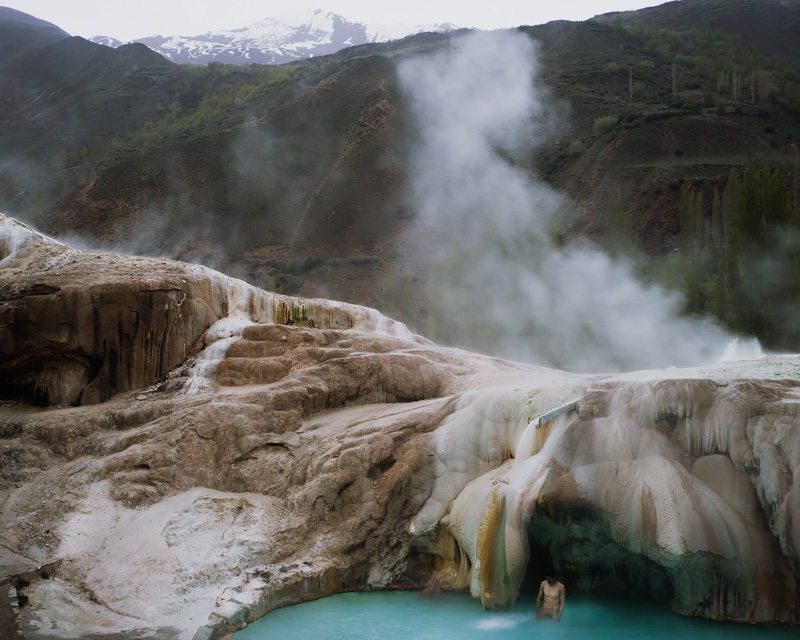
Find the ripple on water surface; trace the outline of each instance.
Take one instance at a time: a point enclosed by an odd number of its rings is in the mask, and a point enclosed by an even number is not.
[[[486,612],[467,595],[447,593],[436,599],[423,598],[418,592],[345,593],[274,611],[233,636],[235,640],[451,640],[494,640],[541,639],[596,640],[613,638],[647,640],[784,640],[800,638],[800,629],[788,627],[762,627],[684,618],[664,608],[641,602],[569,598],[560,624],[534,620],[534,598],[522,597],[511,612]]]

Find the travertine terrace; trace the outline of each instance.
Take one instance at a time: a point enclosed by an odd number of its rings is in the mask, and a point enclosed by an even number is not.
[[[71,249],[2,216],[0,223],[0,380],[5,391],[0,413],[0,536],[2,545],[36,564],[60,562],[54,576],[25,585],[22,615],[27,638],[139,633],[164,638],[216,638],[278,606],[341,590],[421,586],[433,575],[445,588],[468,590],[485,607],[512,607],[526,576],[554,568],[573,591],[643,591],[684,614],[752,622],[799,622],[800,484],[793,481],[800,467],[800,358],[788,356],[619,375],[579,375],[509,362],[435,345],[372,310],[336,302],[290,298],[261,291],[197,265]]]

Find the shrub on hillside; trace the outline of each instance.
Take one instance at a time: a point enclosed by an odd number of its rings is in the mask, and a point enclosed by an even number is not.
[[[581,139],[573,139],[567,147],[566,152],[569,156],[577,156],[581,154],[585,149],[584,145]]]
[[[596,119],[594,123],[593,130],[594,137],[600,136],[614,128],[618,124],[619,118],[616,116],[603,116]]]
[[[647,96],[647,86],[645,82],[641,81],[636,81],[632,86],[632,97],[637,100],[644,100]]]

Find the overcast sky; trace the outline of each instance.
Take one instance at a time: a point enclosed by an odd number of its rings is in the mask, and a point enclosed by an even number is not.
[[[544,23],[556,19],[583,20],[601,13],[635,9],[660,4],[663,0],[476,0],[328,0],[153,0],[0,0],[0,5],[11,7],[55,24],[71,34],[86,37],[105,35],[126,41],[153,35],[198,35],[212,30],[241,28],[268,17],[318,8],[337,13],[354,22],[385,22],[410,25],[449,22],[459,26],[492,29]]]

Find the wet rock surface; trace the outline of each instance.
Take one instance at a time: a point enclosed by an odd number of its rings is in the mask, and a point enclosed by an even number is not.
[[[4,215],[0,220],[6,242],[0,252],[0,382],[43,406],[97,403],[118,393],[150,385],[185,360],[197,340],[213,322],[227,314],[226,290],[201,267],[158,259],[125,257],[94,251],[79,251],[41,237]]]
[[[28,233],[2,243],[0,322],[3,374],[16,394],[0,403],[0,544],[38,564],[61,561],[55,576],[25,585],[22,616],[28,638],[120,637],[213,638],[235,629],[278,606],[345,590],[425,586],[433,574],[445,589],[467,589],[487,607],[510,607],[524,583],[545,569],[558,571],[570,591],[646,592],[684,614],[756,622],[799,622],[800,484],[794,481],[800,464],[800,358],[788,356],[704,367],[610,376],[583,376],[502,361],[435,345],[371,310],[333,302],[294,299],[263,292],[196,266],[73,250]],[[131,348],[112,368],[108,349],[97,347],[106,329]],[[35,407],[43,389],[69,407]],[[100,368],[84,374],[77,355],[99,358]]]

